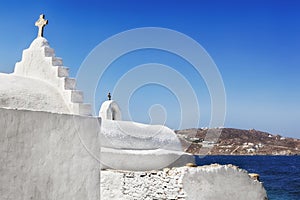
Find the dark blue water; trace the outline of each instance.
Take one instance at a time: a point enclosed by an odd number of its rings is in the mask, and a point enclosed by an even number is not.
[[[247,170],[250,173],[256,173],[260,174],[260,181],[262,181],[267,192],[268,196],[270,200],[300,200],[300,156],[207,156],[203,158],[196,156],[196,161],[197,165],[205,165],[214,163],[225,164],[233,164]]]

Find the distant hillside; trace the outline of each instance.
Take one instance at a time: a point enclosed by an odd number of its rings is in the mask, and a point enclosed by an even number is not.
[[[258,131],[253,129],[251,130],[245,130],[229,128],[223,128],[221,129],[190,129],[175,131],[182,143],[185,149],[185,151],[194,154],[203,154],[201,150],[205,149],[211,149],[209,154],[214,155],[300,155],[300,139],[288,138],[283,137],[279,135],[273,135],[269,133]],[[214,142],[212,138],[217,137],[218,131],[222,131],[218,141]],[[210,130],[210,133],[207,138],[205,138],[208,130]]]

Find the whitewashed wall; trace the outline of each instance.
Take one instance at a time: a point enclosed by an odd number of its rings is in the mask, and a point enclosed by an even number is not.
[[[127,171],[119,171],[113,170],[101,171],[101,182],[100,186],[101,190],[101,200],[128,200],[141,199],[145,200],[160,199],[189,200],[263,200],[267,199],[267,195],[263,185],[259,182],[250,178],[246,171],[230,165],[209,165],[211,166],[193,167],[184,167],[160,170],[160,171],[135,172]]]
[[[0,200],[61,200],[99,200],[100,196],[99,186],[100,178],[99,176],[100,166],[97,160],[93,158],[93,155],[99,155],[99,119],[97,118],[55,114],[43,112],[21,111],[4,109],[0,109]]]

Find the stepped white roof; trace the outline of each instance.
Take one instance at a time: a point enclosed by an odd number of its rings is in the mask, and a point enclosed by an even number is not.
[[[91,105],[83,103],[83,92],[76,90],[76,80],[68,77],[69,75],[68,68],[64,67],[63,64],[62,59],[55,56],[55,52],[50,46],[47,40],[42,37],[37,37],[31,44],[29,48],[23,51],[22,60],[15,65],[15,69],[13,74],[0,74],[0,107],[19,109],[60,113],[84,115],[91,115]]]

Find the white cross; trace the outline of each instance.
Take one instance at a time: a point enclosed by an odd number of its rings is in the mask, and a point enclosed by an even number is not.
[[[46,15],[42,14],[41,14],[39,18],[35,23],[35,27],[36,26],[39,28],[38,33],[38,37],[43,37],[43,35],[44,27],[48,24],[48,20],[45,20],[44,17]]]

